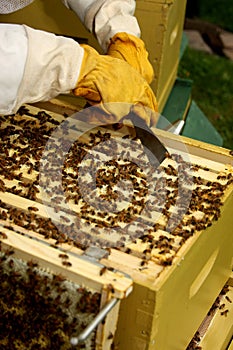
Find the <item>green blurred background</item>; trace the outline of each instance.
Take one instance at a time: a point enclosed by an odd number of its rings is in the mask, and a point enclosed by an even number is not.
[[[216,24],[229,31],[233,31],[233,0],[187,0],[187,5],[186,16],[190,18],[194,17],[198,17],[200,18]]]
[[[233,149],[233,61],[223,56],[213,55],[187,48],[180,62],[178,74],[179,78],[191,79],[193,82],[192,93],[192,97],[212,124],[220,134],[223,140],[223,147]],[[225,30],[233,33],[233,0],[187,0],[186,18],[196,18],[207,21],[221,27]]]

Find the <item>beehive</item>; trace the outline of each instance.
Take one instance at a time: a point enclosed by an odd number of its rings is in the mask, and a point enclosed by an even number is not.
[[[26,260],[37,259],[43,268],[49,268],[56,273],[62,271],[73,282],[82,283],[100,293],[109,285],[113,285],[112,295],[121,299],[119,318],[115,311],[116,335],[113,323],[110,338],[106,331],[104,341],[109,337],[108,347],[114,338],[115,347],[121,349],[185,349],[230,275],[232,266],[232,246],[233,240],[230,230],[232,226],[232,155],[230,151],[160,131],[154,130],[169,151],[166,158],[159,168],[151,169],[139,140],[134,140],[134,129],[129,127],[93,128],[77,121],[76,117],[70,117],[27,105],[15,115],[1,117],[1,220],[2,244],[4,249],[13,247],[16,255]],[[90,246],[104,249],[107,255],[99,260],[100,266],[80,259]],[[57,247],[69,256],[70,266],[64,266]],[[98,194],[101,199],[97,204],[91,200]],[[62,167],[61,173],[56,167],[60,159]],[[103,266],[117,271],[102,270]],[[133,282],[133,291],[129,294]],[[91,174],[95,181],[91,181]]]
[[[2,242],[0,256],[1,286],[1,327],[0,348],[15,349],[51,349],[55,348],[64,349],[71,349],[71,339],[74,338],[78,349],[82,348],[89,349],[110,349],[112,342],[118,316],[120,299],[127,296],[131,291],[132,281],[121,273],[108,269],[103,273],[103,266],[88,260],[87,256],[82,259],[76,257],[80,254],[72,250],[72,255],[47,244],[30,233],[26,238],[24,232],[16,233],[17,227],[1,227],[0,232]],[[88,331],[90,325],[105,308],[109,309],[103,319],[104,323],[97,322],[95,328]]]
[[[71,283],[71,278],[67,279],[67,272],[58,266],[59,273],[51,273],[55,270],[48,269],[49,261],[46,262],[46,268],[41,268],[36,250],[45,248],[33,244],[31,248],[26,242],[22,250],[20,252],[20,245],[25,243],[16,238],[17,247],[13,250],[14,243],[9,247],[9,242],[7,238],[1,249],[0,261],[1,279],[1,326],[0,349],[25,349],[26,347],[30,349],[51,349],[55,348],[64,349],[71,349],[70,341],[72,337],[79,337],[79,343],[77,348],[96,349],[104,344],[104,348],[110,348],[111,340],[107,338],[114,328],[114,320],[116,320],[117,310],[119,306],[113,308],[106,320],[106,325],[92,331],[87,339],[83,339],[83,332],[94,319],[100,311],[111,299],[109,292],[104,285],[99,288],[88,287],[88,282],[84,283],[77,272],[75,277],[76,283]],[[10,237],[14,239],[14,231],[3,229],[1,235]],[[30,250],[31,256],[27,259],[24,255],[22,261],[22,251],[26,249]],[[62,261],[69,265],[68,255],[61,253],[59,255],[68,257]],[[53,258],[53,264],[56,265],[57,251]],[[109,316],[113,318],[108,326],[109,320]]]
[[[44,112],[37,109],[28,111],[26,119],[19,115],[1,118],[1,134],[0,225],[1,314],[1,325],[0,348],[15,349],[55,349],[71,349],[70,339],[80,337],[80,343],[76,348],[95,349],[110,349],[115,331],[120,301],[132,291],[132,279],[121,272],[106,267],[98,262],[96,257],[97,253],[102,255],[101,251],[94,250],[90,247],[85,252],[74,246],[71,246],[65,232],[60,235],[51,221],[39,195],[37,189],[38,154],[42,149],[50,128],[60,123]],[[105,308],[109,309],[102,323],[86,338],[84,331]],[[64,213],[64,219],[66,223],[66,213]],[[41,120],[35,119],[36,114]]]
[[[140,26],[142,34],[142,38],[145,42],[149,54],[149,58],[154,68],[155,76],[151,86],[158,99],[160,113],[162,111],[176,78],[179,61],[180,49],[183,27],[186,3],[186,0],[136,0],[136,10],[135,14]],[[55,0],[50,0],[48,3],[41,0],[36,0],[30,6],[9,15],[1,15],[1,21],[11,23],[23,23],[38,29],[45,30],[61,35],[70,36],[76,38],[81,42],[84,40],[101,52],[101,49],[96,39],[85,28],[76,15],[65,7],[62,3]]]

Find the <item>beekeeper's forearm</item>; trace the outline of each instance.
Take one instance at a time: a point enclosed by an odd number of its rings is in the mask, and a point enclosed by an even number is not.
[[[0,25],[0,62],[1,66],[0,83],[0,114],[9,114],[15,112],[24,103],[30,103],[48,100],[56,96],[61,93],[66,93],[73,89],[77,81],[83,57],[83,49],[73,40],[42,31],[33,29],[27,26],[13,25]]]

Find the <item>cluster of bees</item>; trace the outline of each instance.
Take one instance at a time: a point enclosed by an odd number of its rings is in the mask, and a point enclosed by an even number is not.
[[[228,305],[232,303],[233,302],[229,296],[228,297],[228,292],[233,289],[230,285],[226,284],[221,291],[219,295],[212,306],[207,315],[207,318],[211,318],[218,311],[220,311],[220,315],[226,317],[229,311],[227,307],[229,307]],[[189,344],[186,350],[200,350],[203,348],[199,345],[202,339],[203,335],[202,328],[202,324],[199,329],[195,334],[193,338]],[[204,323],[206,320],[205,318]],[[205,326],[204,329],[206,328]]]
[[[65,350],[73,348],[70,343],[70,338],[82,332],[85,327],[89,324],[99,311],[101,295],[83,286],[79,286],[68,281],[63,275],[50,273],[41,269],[34,260],[24,262],[15,258],[13,249],[3,249],[0,244],[0,266],[1,304],[0,321],[1,328],[0,343],[0,348],[12,350],[19,349],[41,350],[58,349]],[[34,172],[39,170],[39,160],[42,154],[43,148],[57,121],[44,112],[39,112],[37,116],[38,120],[16,120],[17,116],[0,117],[1,121],[0,136],[0,191],[17,195],[32,200],[37,200],[39,175]],[[45,237],[54,237],[55,246],[62,242],[69,241],[68,235],[60,233],[50,220],[37,216],[38,208],[30,204],[26,209],[16,207],[0,200],[0,220],[12,229],[11,224],[41,233]],[[78,349],[95,349],[95,330],[86,341],[75,347]],[[59,253],[62,264],[69,267],[70,263],[66,254]],[[17,115],[22,115],[26,112],[30,119],[31,114],[27,109],[21,108]],[[0,237],[3,241],[8,236],[0,230]],[[33,181],[29,181],[27,177],[34,175]],[[17,181],[14,185],[7,185],[12,181]],[[24,175],[22,171],[23,166],[26,169]],[[7,123],[4,128],[3,123]]]
[[[232,290],[232,287],[229,285],[227,283],[221,291],[219,295],[216,299],[212,307],[209,311],[208,316],[210,316],[214,314],[218,309],[221,310],[220,313],[221,316],[225,316],[226,317],[229,311],[228,308],[230,306],[227,306],[233,302],[229,296],[227,295],[230,290]]]
[[[100,305],[100,294],[79,286],[67,281],[64,276],[57,274],[51,274],[46,271],[41,269],[36,262],[32,260],[24,262],[14,257],[14,250],[1,248],[0,255],[0,276],[1,294],[0,303],[1,307],[0,318],[1,331],[0,338],[0,348],[12,350],[26,348],[31,350],[42,349],[51,350],[56,349],[67,350],[73,348],[70,343],[70,337],[81,333],[99,311]],[[90,337],[83,343],[77,346],[77,349],[95,349],[95,332],[93,332]]]
[[[122,134],[120,142],[112,137],[112,133],[105,129],[89,132],[84,141],[77,140],[69,144],[69,122],[64,118],[58,141],[53,139],[53,132],[59,123],[47,113],[40,111],[36,116],[23,106],[16,115],[1,117],[1,122],[3,126],[0,130],[1,136],[0,152],[1,156],[0,177],[0,189],[34,201],[40,202],[53,207],[55,213],[60,213],[58,221],[51,218],[41,217],[31,205],[26,209],[16,208],[8,203],[1,202],[0,219],[7,221],[42,234],[47,238],[55,238],[56,244],[70,242],[83,249],[91,245],[98,245],[102,247],[113,247],[142,258],[142,265],[152,256],[156,255],[156,261],[162,265],[171,265],[173,257],[182,244],[196,232],[205,229],[218,219],[221,213],[222,198],[227,187],[233,180],[232,172],[218,175],[214,181],[199,175],[199,171],[208,173],[209,169],[197,164],[186,161],[178,154],[167,154],[166,162],[156,169],[151,169],[140,142],[131,142],[129,149],[127,142],[131,135]],[[137,243],[143,243],[143,252],[137,249]],[[45,147],[50,142],[50,148],[45,153]],[[46,192],[48,203],[42,197]],[[12,186],[10,181],[18,182]],[[70,129],[75,132],[75,127]]]
[[[84,250],[90,246],[96,245],[106,249],[114,248],[142,259],[139,268],[145,268],[150,260],[162,266],[171,265],[177,252],[186,241],[197,232],[205,229],[221,216],[222,199],[227,188],[233,180],[232,172],[219,173],[214,180],[208,180],[209,169],[199,164],[193,164],[175,153],[167,154],[164,162],[156,169],[152,169],[139,141],[133,138],[128,149],[131,135],[122,134],[119,142],[119,131],[117,127],[118,139],[114,139],[114,130],[103,129],[92,131],[71,143],[69,139],[70,132],[76,132],[75,126],[70,128],[65,115],[59,139],[53,140],[53,133],[60,123],[46,112],[41,111],[36,114],[23,106],[15,115],[0,117],[0,191],[12,194],[53,208],[54,216],[60,220],[42,216],[37,207],[30,203],[27,208],[21,208],[4,200],[0,200],[0,220],[5,226],[22,233],[21,228],[41,234],[45,239],[52,238],[55,246],[66,242]],[[1,286],[7,286],[3,294],[7,296],[11,281],[19,288],[33,279],[32,286],[36,284],[38,291],[33,297],[27,294],[25,298],[44,298],[44,305],[50,300],[53,308],[57,297],[62,305],[58,311],[52,310],[46,316],[61,313],[61,319],[50,320],[54,327],[63,322],[67,330],[75,328],[77,320],[72,320],[73,327],[66,321],[67,316],[63,309],[69,304],[69,297],[62,301],[63,281],[58,281],[59,277],[48,278],[35,272],[38,267],[28,263],[25,270],[25,277],[14,271],[14,262],[8,251],[1,254],[2,272],[7,265],[8,273],[1,273]],[[4,301],[6,313],[16,316],[19,304],[26,305],[22,292],[8,294],[13,299]],[[84,307],[77,311],[93,313],[98,309],[99,299],[82,289]],[[67,334],[61,334],[53,329],[55,341],[66,344]],[[64,253],[60,254],[62,264],[68,268],[71,264]],[[37,334],[29,334],[25,339],[34,339]],[[37,330],[36,325],[31,331],[39,331],[43,338],[43,329]],[[35,344],[27,345],[28,349],[38,349]],[[96,307],[90,310],[89,299]],[[15,305],[12,310],[8,310],[6,305]],[[47,320],[41,320],[37,323],[41,326]],[[47,340],[41,339],[41,349]],[[1,339],[5,341],[8,329]],[[50,294],[55,285],[55,294]],[[51,147],[44,151],[49,143]],[[100,271],[101,276],[106,269]],[[58,348],[55,344],[51,349]]]

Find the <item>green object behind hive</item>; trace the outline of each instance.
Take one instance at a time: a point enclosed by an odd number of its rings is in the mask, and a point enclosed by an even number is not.
[[[167,129],[168,126],[174,123],[178,120],[185,119],[185,124],[181,134],[184,136],[205,142],[219,146],[223,146],[223,141],[220,135],[204,114],[195,102],[191,100],[192,81],[190,80],[177,78],[164,108],[161,116],[157,124],[157,128],[162,129]]]
[[[163,117],[164,117],[172,124],[178,120],[186,118],[185,117],[190,104],[191,98],[192,81],[190,80],[177,78],[175,82],[172,90],[169,96],[165,106],[162,112]],[[161,119],[158,123],[158,128],[162,128],[161,120],[164,118],[159,118]]]
[[[220,135],[204,114],[195,102],[196,101],[192,101],[190,109],[186,118],[186,120],[184,128],[181,135],[186,136],[198,140],[209,143],[219,146],[223,146],[223,141],[221,136]]]

